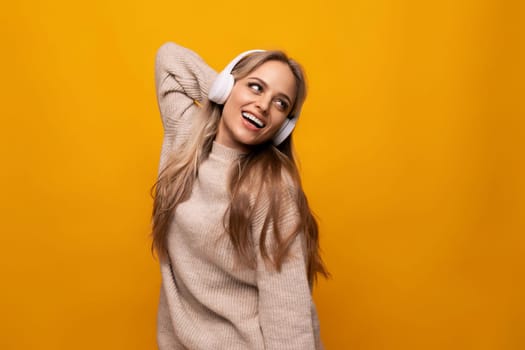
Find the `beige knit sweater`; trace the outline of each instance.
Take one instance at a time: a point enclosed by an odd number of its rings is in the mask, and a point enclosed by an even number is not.
[[[169,262],[161,263],[162,283],[158,313],[157,337],[159,349],[222,350],[248,349],[293,350],[321,349],[318,320],[307,279],[303,239],[301,234],[291,248],[291,258],[286,261],[279,273],[264,264],[257,248],[257,269],[251,269],[238,263],[231,243],[223,228],[223,217],[229,202],[227,187],[227,177],[230,166],[238,160],[239,153],[215,142],[210,157],[199,167],[199,175],[189,199],[178,206],[168,236]],[[188,137],[193,115],[198,108],[194,102],[203,100],[216,73],[194,52],[172,43],[166,43],[157,52],[155,76],[158,102],[165,133],[161,155],[160,168],[164,168],[169,152],[175,152]],[[290,210],[282,216],[283,232],[297,220],[294,209],[294,202],[291,198],[283,198]],[[260,232],[265,211],[263,207],[253,225],[253,233]]]

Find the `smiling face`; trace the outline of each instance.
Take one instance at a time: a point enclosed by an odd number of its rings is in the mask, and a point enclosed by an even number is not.
[[[296,98],[296,80],[289,66],[284,62],[272,60],[264,63],[244,77],[236,81],[229,97],[224,105],[216,136],[216,142],[226,146],[246,152],[253,146],[269,141],[276,133],[290,114]]]

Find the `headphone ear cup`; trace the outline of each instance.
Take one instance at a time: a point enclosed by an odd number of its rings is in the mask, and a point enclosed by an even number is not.
[[[286,119],[284,123],[274,136],[273,139],[273,143],[276,147],[280,144],[291,134],[295,127],[297,121],[297,117],[293,117],[289,119]]]
[[[221,105],[225,103],[231,92],[234,85],[235,79],[231,73],[234,68],[239,61],[246,56],[253,53],[258,52],[264,52],[264,50],[250,50],[240,54],[236,57],[228,64],[224,70],[220,72],[211,86],[208,93],[208,98],[209,100]]]
[[[217,77],[210,88],[208,95],[209,100],[221,105],[225,103],[231,92],[234,84],[234,77],[228,72],[222,71]]]

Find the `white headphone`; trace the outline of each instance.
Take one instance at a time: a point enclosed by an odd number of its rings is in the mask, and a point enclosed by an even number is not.
[[[234,86],[235,80],[231,73],[239,61],[250,54],[258,52],[263,52],[266,50],[250,50],[240,54],[229,63],[224,70],[220,72],[209,89],[208,98],[209,100],[221,105],[225,103],[229,96]],[[276,147],[283,142],[292,132],[296,124],[300,111],[297,109],[293,116],[286,118],[282,126],[273,137],[273,142]]]

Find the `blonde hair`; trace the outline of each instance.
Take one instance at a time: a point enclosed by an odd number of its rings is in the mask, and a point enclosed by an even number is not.
[[[255,204],[263,198],[267,206],[266,216],[263,223],[258,246],[263,259],[279,270],[287,257],[292,243],[299,234],[304,234],[307,251],[307,274],[311,284],[316,278],[317,274],[328,275],[319,253],[318,225],[309,207],[307,199],[302,189],[299,173],[293,154],[291,135],[278,146],[274,146],[271,141],[252,147],[249,153],[240,157],[238,165],[230,169],[229,180],[230,204],[224,216],[224,228],[229,236],[239,261],[255,269],[256,259],[251,229],[255,216]],[[206,160],[211,150],[218,128],[222,107],[206,99],[200,111],[194,118],[191,135],[179,152],[171,154],[165,167],[161,172],[153,188],[154,195],[153,215],[152,246],[161,260],[167,258],[167,233],[177,205],[189,198],[201,163]],[[295,77],[297,92],[291,115],[300,110],[306,96],[306,85],[304,73],[300,65],[280,51],[266,51],[251,54],[240,61],[231,72],[236,80],[244,77],[266,62],[274,60],[287,63]],[[279,221],[282,195],[289,193],[291,188],[295,192],[290,195],[295,201],[299,221],[291,232],[280,232]],[[268,245],[266,233],[271,226],[273,234],[272,240],[277,244]]]

